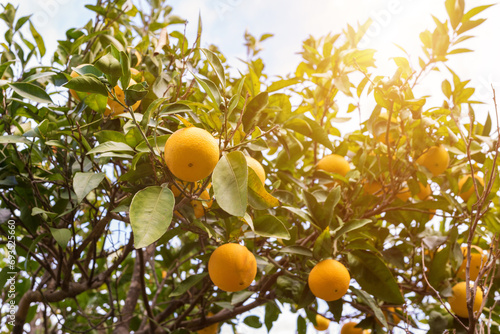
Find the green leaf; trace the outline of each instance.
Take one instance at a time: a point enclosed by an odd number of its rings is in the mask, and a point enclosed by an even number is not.
[[[220,60],[218,56],[213,52],[207,49],[201,49],[201,50],[205,55],[206,56],[208,61],[214,70],[221,84],[222,88],[225,88],[226,84],[225,79],[224,69]]]
[[[331,142],[327,132],[317,122],[302,115],[289,120],[285,123],[285,127],[293,130],[308,137],[317,142],[323,145],[327,148],[333,151],[334,149]],[[337,134],[340,135],[340,133]]]
[[[307,330],[307,324],[305,319],[300,315],[298,315],[297,320],[297,333],[300,334],[306,334]]]
[[[254,328],[261,328],[262,326],[262,324],[259,317],[254,315],[249,315],[251,316],[247,316],[243,321],[247,326]]]
[[[248,104],[245,109],[243,113],[242,120],[243,127],[245,132],[249,132],[254,125],[260,115],[260,113],[264,110],[268,103],[269,97],[267,92],[262,92],[253,98]]]
[[[256,292],[246,290],[242,290],[234,293],[232,293],[231,300],[231,304],[234,305],[238,304],[245,301]]]
[[[308,257],[312,257],[313,255],[313,253],[307,248],[302,246],[298,246],[292,245],[294,246],[287,246],[280,249],[280,252],[283,253],[299,255],[307,256]]]
[[[50,227],[50,230],[52,235],[61,248],[65,249],[68,243],[72,236],[70,229],[62,228],[59,229]]]
[[[182,295],[187,292],[190,288],[194,286],[203,280],[203,278],[207,276],[207,273],[203,273],[199,274],[191,275],[185,279],[170,293],[169,297],[177,297]]]
[[[121,152],[126,151],[131,152],[135,151],[130,146],[126,144],[121,142],[107,141],[90,150],[87,154],[93,154],[109,152]]]
[[[278,319],[280,313],[281,313],[280,309],[276,304],[274,301],[269,301],[271,302],[266,303],[265,310],[265,324],[268,331],[269,332],[270,331],[272,327],[274,322]]]
[[[331,236],[329,227],[326,227],[316,240],[313,247],[313,254],[314,258],[318,260],[318,261],[326,258],[330,258],[332,256],[332,252],[333,244]]]
[[[441,284],[443,283],[448,276],[447,265],[449,261],[450,247],[448,246],[442,250],[438,251],[433,258],[429,269],[428,278],[429,282],[434,288],[439,289]]]
[[[217,202],[222,209],[233,216],[243,217],[246,211],[248,200],[248,170],[246,160],[242,152],[234,151],[222,156],[215,168],[212,175],[212,183],[214,188],[214,192]]]
[[[18,19],[15,26],[14,31],[18,31],[29,19],[32,16],[30,15],[26,16],[25,16]]]
[[[133,198],[130,207],[130,221],[134,235],[134,244],[135,248],[142,248],[148,246],[160,238],[168,229],[172,220],[173,210],[175,203],[175,199],[173,193],[167,187],[151,186],[137,192]]]
[[[103,95],[107,97],[108,95],[108,91],[105,84],[96,76],[92,74],[86,74],[73,78],[63,85],[66,88],[81,92],[94,93]]]
[[[254,232],[259,235],[265,237],[271,237],[285,239],[287,240],[290,239],[290,235],[286,227],[283,222],[274,216],[268,215],[263,215],[253,220]]]
[[[373,222],[369,219],[355,219],[353,220],[345,223],[339,228],[335,231],[334,232],[335,234],[334,239],[337,239],[347,233],[352,231],[363,227],[367,224]]]
[[[279,200],[270,194],[269,194],[259,178],[253,169],[248,168],[248,199],[249,205],[253,208],[257,210],[262,210],[274,207],[279,206]]]
[[[348,254],[348,259],[350,271],[363,290],[389,303],[396,304],[404,304],[404,299],[402,296],[397,283],[391,272],[379,257],[366,251],[354,250]]]
[[[73,179],[73,186],[75,193],[77,197],[78,203],[82,202],[85,197],[94,189],[100,184],[105,177],[105,173],[95,173],[89,172],[87,173],[77,172]]]
[[[207,94],[215,105],[219,106],[221,102],[221,98],[220,93],[216,85],[211,81],[210,80],[201,78],[193,74],[193,75],[198,83],[203,89]]]
[[[10,83],[9,85],[15,92],[23,97],[36,102],[41,103],[53,103],[50,97],[43,89],[36,85],[29,83],[18,82],[14,83]]]
[[[367,293],[365,291],[359,290],[353,287],[350,287],[350,288],[362,302],[368,306],[372,309],[374,313],[376,318],[382,323],[384,327],[388,328],[387,320],[386,319],[382,311],[375,300]]]
[[[135,104],[137,102],[141,100],[148,94],[148,90],[145,88],[143,83],[139,83],[133,85],[124,90],[125,98],[125,103],[127,106],[131,106]]]
[[[42,37],[36,30],[30,20],[30,30],[34,39],[36,43],[41,57],[43,57],[46,51],[45,45]]]
[[[123,74],[122,70],[122,66],[119,60],[114,57],[109,53],[98,59],[96,63],[95,62],[95,67],[96,67],[104,73],[110,75],[111,77],[118,78]]]
[[[344,304],[342,299],[338,299],[338,300],[327,302],[330,311],[333,315],[334,316],[334,320],[340,323],[341,318],[343,309],[343,304]]]
[[[5,136],[0,136],[0,144],[22,143],[25,144],[31,144],[32,142],[26,138],[22,136],[14,135],[3,135]]]

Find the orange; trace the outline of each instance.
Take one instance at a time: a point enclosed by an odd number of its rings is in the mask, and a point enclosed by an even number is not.
[[[470,187],[462,192],[462,188],[469,178],[470,180],[471,178],[470,174],[461,178],[458,183],[459,191],[459,196],[465,201],[463,202],[467,202],[468,200],[475,192],[474,184],[472,183]],[[484,182],[482,177],[475,175],[474,178],[476,179],[477,183],[482,185],[483,186],[484,186]]]
[[[407,202],[411,196],[411,192],[408,187],[404,187],[397,193],[396,197],[403,201],[403,202]]]
[[[219,159],[219,150],[218,143],[210,133],[203,129],[195,127],[188,127],[176,131],[169,137],[165,145],[165,162],[172,173],[178,178],[184,181],[195,182],[205,178],[212,173]]]
[[[191,204],[193,208],[195,215],[196,218],[200,218],[204,216],[205,214],[205,210],[208,210],[212,205],[213,201],[210,196],[208,191],[209,187],[208,185],[206,189],[201,193],[199,197],[202,200],[195,200],[191,201]],[[205,208],[203,203],[205,203],[206,207]]]
[[[229,292],[233,292],[240,291],[248,287],[254,280],[257,272],[257,268],[255,256],[244,246],[234,243],[229,243],[218,247],[212,254],[209,260],[208,265],[209,276],[214,284],[220,289]]]
[[[249,156],[245,156],[245,158],[247,162],[248,167],[250,167],[257,175],[264,185],[265,182],[266,176],[266,175],[265,171],[263,167],[260,163],[260,162],[253,158]]]
[[[387,311],[383,311],[385,317],[389,324],[396,325],[400,323],[401,321],[401,319],[396,312],[396,309],[393,307],[389,307],[388,309],[387,307]],[[401,310],[399,307],[398,310]],[[390,319],[389,317],[390,315]]]
[[[362,328],[358,328],[356,327],[357,323],[355,322],[347,322],[342,326],[340,334],[360,334],[369,333],[369,331],[367,330],[363,330]]]
[[[458,316],[464,318],[468,318],[469,315],[467,307],[466,290],[466,282],[458,282],[452,289],[452,296],[448,298],[451,310]],[[480,310],[483,299],[483,293],[481,289],[477,289],[475,297],[473,304],[473,313],[477,312]],[[474,283],[470,282],[471,291],[472,293]]]
[[[418,184],[419,184],[420,191],[417,195],[417,196],[420,200],[424,200],[428,198],[432,193],[432,192],[431,188],[429,184],[426,184],[426,186],[419,182]]]
[[[449,156],[447,151],[444,147],[440,145],[441,146],[433,146],[431,147],[419,157],[416,161],[419,165],[426,167],[433,175],[433,176],[437,176],[441,174],[448,168],[449,164]]]
[[[216,334],[218,330],[219,324],[220,323],[215,323],[211,325],[209,325],[209,326],[197,331],[198,334]],[[214,315],[212,314],[214,313],[210,312],[207,314],[209,318],[210,317]]]
[[[314,325],[314,328],[319,331],[324,331],[328,329],[330,322],[330,320],[322,316],[323,315],[316,314],[316,321],[317,325]]]
[[[336,173],[344,176],[350,171],[350,167],[348,162],[341,156],[336,154],[332,154],[322,158],[318,163],[317,166],[318,169],[323,170],[330,173]]]
[[[107,104],[109,108],[104,113],[105,116],[115,116],[124,112],[127,111],[120,103],[114,100],[111,93],[108,95],[108,99]],[[125,95],[122,89],[118,85],[114,87],[114,92],[118,100],[123,104],[125,104]],[[140,105],[141,101],[137,101],[134,105],[131,106],[134,112]],[[137,83],[132,79],[130,79],[129,87]]]
[[[199,196],[200,200],[192,200],[190,203],[193,208],[194,212],[196,218],[202,218],[205,214],[205,210],[211,208],[213,201],[210,196],[208,191],[212,184],[208,184],[206,188]],[[182,183],[178,185],[181,187],[187,192],[194,193],[200,189],[201,185],[199,184],[188,184],[184,182],[180,182]],[[177,186],[173,185],[172,184],[171,189],[174,197],[178,197],[182,195],[181,189],[180,191]],[[205,203],[205,208],[203,203]]]
[[[471,250],[470,273],[469,271],[470,276],[470,280],[475,280],[478,276],[480,271],[484,266],[488,260],[488,256],[484,255],[483,251],[480,247],[473,245],[471,246]],[[457,275],[460,279],[465,280],[466,278],[467,251],[467,247],[463,246],[461,249],[464,256],[464,259],[459,269],[458,270]]]
[[[363,188],[365,192],[370,194],[373,195],[378,195],[382,194],[382,185],[378,182],[366,182],[363,184]]]
[[[333,301],[342,298],[346,293],[349,287],[350,280],[350,276],[348,271],[344,265],[337,261],[332,259],[327,259],[318,263],[311,271],[308,278],[309,287],[312,293],[317,297],[327,301]]]

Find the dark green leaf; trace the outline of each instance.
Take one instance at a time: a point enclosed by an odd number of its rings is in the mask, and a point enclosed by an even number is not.
[[[207,273],[203,273],[199,274],[191,275],[185,279],[170,293],[169,297],[177,297],[182,295],[187,292],[190,288],[194,286],[203,280],[203,278],[207,276]]]
[[[382,323],[384,327],[388,328],[387,320],[386,319],[382,311],[375,300],[367,293],[363,290],[359,290],[353,287],[351,287],[351,289],[362,302],[371,308],[374,313],[376,318]]]
[[[243,321],[247,326],[254,328],[260,328],[262,327],[262,323],[260,321],[259,317],[254,315],[249,315],[251,316],[247,316]]]
[[[122,66],[119,60],[114,57],[109,53],[103,56],[104,57],[99,58],[95,64],[96,67],[104,73],[110,75],[111,77],[118,78],[123,74],[122,71]]]
[[[397,283],[391,272],[379,257],[366,251],[354,250],[348,254],[348,259],[350,271],[363,290],[389,303],[398,304],[404,304],[404,299],[402,296]]]

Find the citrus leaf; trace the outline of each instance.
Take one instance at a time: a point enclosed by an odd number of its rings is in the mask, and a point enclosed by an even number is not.
[[[53,103],[50,97],[43,89],[36,85],[29,83],[19,82],[14,83],[10,83],[9,85],[16,93],[25,98],[39,103]]]
[[[363,303],[367,305],[372,309],[374,313],[376,318],[382,323],[384,327],[388,328],[388,325],[385,317],[382,311],[375,300],[367,293],[365,291],[359,290],[353,287],[349,287]]]
[[[284,253],[300,255],[311,257],[313,256],[313,254],[308,248],[300,246],[287,246],[280,249],[280,252]]]
[[[52,235],[61,248],[65,249],[68,243],[71,238],[71,232],[69,229],[63,228],[59,229],[50,227],[50,230]]]
[[[109,152],[123,152],[121,151],[133,152],[134,150],[128,145],[124,143],[111,141],[107,141],[90,150],[87,154],[93,154]]]
[[[252,168],[248,168],[248,197],[249,205],[253,208],[257,210],[262,210],[278,206],[279,204],[279,200],[267,192],[262,182],[255,172]]]
[[[42,37],[36,30],[30,20],[30,30],[34,39],[36,43],[41,57],[43,57],[46,51],[45,45]]]
[[[396,304],[400,304],[404,303],[404,299],[402,296],[397,283],[391,272],[379,257],[366,251],[354,250],[348,254],[349,267],[352,274],[363,290],[389,303]]]
[[[217,202],[222,209],[233,216],[243,217],[246,211],[248,200],[248,170],[246,160],[242,152],[236,151],[225,155],[220,159],[215,168],[212,175],[212,183],[214,188],[214,192]]]
[[[257,218],[253,221],[254,228],[254,232],[260,236],[269,237],[279,238],[288,240],[290,239],[290,235],[286,227],[283,222],[274,216],[268,215],[264,215]]]
[[[248,104],[243,114],[242,118],[242,122],[244,127],[244,132],[248,132],[254,124],[260,115],[263,109],[264,110],[268,103],[269,98],[267,92],[262,92],[253,98]]]
[[[90,191],[94,189],[101,183],[105,176],[105,173],[95,173],[89,172],[87,173],[77,172],[74,177],[73,182],[73,187],[79,204],[90,192]]]
[[[153,186],[144,189],[136,193],[133,198],[130,207],[130,221],[134,235],[134,244],[135,248],[142,248],[148,246],[160,238],[168,229],[172,220],[173,210],[175,203],[175,199],[171,190],[165,187]]]
[[[192,275],[188,277],[184,280],[170,293],[169,297],[176,297],[181,295],[188,291],[191,287],[195,286],[198,283],[203,280],[203,278],[207,276],[207,273],[202,273],[200,274]]]
[[[208,95],[213,102],[214,103],[218,106],[219,106],[221,102],[221,98],[220,93],[216,85],[211,81],[207,79],[200,78],[193,74],[193,75],[198,83]]]
[[[346,233],[360,228],[371,222],[371,220],[367,219],[354,219],[354,220],[347,222],[335,231],[335,235],[334,239],[337,239]]]
[[[225,87],[226,83],[225,82],[225,78],[224,69],[220,60],[218,56],[213,52],[207,49],[201,49],[201,50],[205,55],[206,56],[208,61],[214,70],[217,76],[217,77],[221,83],[222,87]]]
[[[22,136],[12,135],[6,135],[0,137],[0,144],[22,143],[25,144],[31,144],[31,141]]]
[[[103,95],[108,97],[108,92],[105,84],[96,76],[92,74],[86,74],[70,79],[64,86],[66,88],[81,92],[94,93]]]

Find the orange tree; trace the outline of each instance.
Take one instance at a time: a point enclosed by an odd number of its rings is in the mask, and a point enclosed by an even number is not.
[[[86,7],[97,15],[82,28],[68,30],[50,60],[51,66],[37,65],[46,52],[43,39],[27,17],[17,17],[14,5],[5,5],[0,17],[7,28],[0,64],[1,90],[0,211],[4,261],[0,275],[2,289],[2,329],[18,333],[26,332],[216,333],[223,322],[234,327],[239,320],[252,327],[270,329],[286,303],[297,316],[297,333],[306,333],[307,321],[320,328],[328,327],[327,319],[346,324],[345,332],[367,329],[373,333],[388,331],[424,332],[499,333],[498,277],[499,239],[498,117],[487,117],[483,125],[475,119],[474,89],[445,64],[452,55],[465,52],[471,29],[485,21],[476,17],[489,5],[465,9],[464,1],[446,0],[447,18],[434,18],[435,28],[421,33],[422,53],[414,64],[406,54],[393,58],[398,70],[383,76],[373,74],[375,50],[357,48],[369,23],[318,39],[311,37],[303,42],[302,61],[291,75],[271,80],[265,73],[257,44],[270,36],[245,36],[249,57],[240,75],[232,76],[224,57],[215,46],[200,48],[201,18],[195,40],[188,41],[182,32],[184,21],[171,13],[172,8],[155,0],[142,12],[128,2],[100,0]],[[442,74],[442,92],[434,92],[435,106],[413,91],[433,69]],[[341,123],[354,112],[372,115],[351,133],[340,132]],[[261,305],[266,310],[263,317],[242,314]],[[316,313],[320,305],[328,305],[328,312]]]

